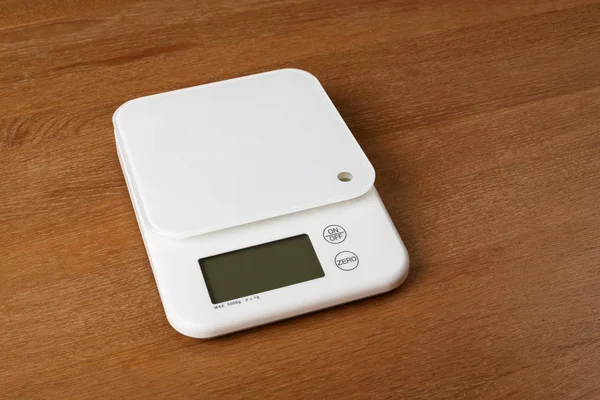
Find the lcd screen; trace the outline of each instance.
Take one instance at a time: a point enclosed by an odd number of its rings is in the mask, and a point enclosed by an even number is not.
[[[308,235],[305,234],[205,258],[199,260],[200,267],[212,302],[215,304],[319,278],[323,277],[324,273]]]

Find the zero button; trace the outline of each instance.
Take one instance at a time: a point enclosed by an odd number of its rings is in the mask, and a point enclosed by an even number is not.
[[[358,256],[352,252],[348,251],[342,251],[336,255],[335,260],[336,266],[341,269],[345,271],[349,271],[354,269],[358,266],[359,262]]]

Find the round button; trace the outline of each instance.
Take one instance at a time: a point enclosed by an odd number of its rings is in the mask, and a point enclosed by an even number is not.
[[[326,241],[330,243],[335,244],[342,243],[346,238],[347,234],[344,228],[338,225],[330,225],[325,228],[323,232],[323,236]]]
[[[349,271],[354,269],[358,266],[359,262],[358,256],[352,252],[348,251],[342,251],[336,255],[335,260],[336,266],[341,269],[345,271]]]

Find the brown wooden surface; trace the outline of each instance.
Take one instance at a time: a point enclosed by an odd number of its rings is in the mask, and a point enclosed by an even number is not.
[[[493,1],[281,1],[3,1],[0,11],[0,398],[153,398],[387,398],[600,399],[600,2],[583,0]],[[391,294],[209,341],[197,341],[177,334],[166,321],[115,152],[111,115],[122,102],[140,96],[283,67],[304,68],[319,78],[377,170],[377,187],[410,253],[413,266],[407,283]]]

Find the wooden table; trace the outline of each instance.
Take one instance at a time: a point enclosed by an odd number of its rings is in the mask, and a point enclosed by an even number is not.
[[[32,1],[4,0],[0,18],[0,398],[248,398],[351,399],[384,398],[600,399],[600,2],[580,0],[496,1],[291,1]],[[165,318],[115,152],[111,115],[120,104],[131,98],[283,67],[303,68],[317,75],[378,172],[376,185],[410,253],[413,266],[407,283],[391,294],[209,341],[192,340],[173,331]]]

